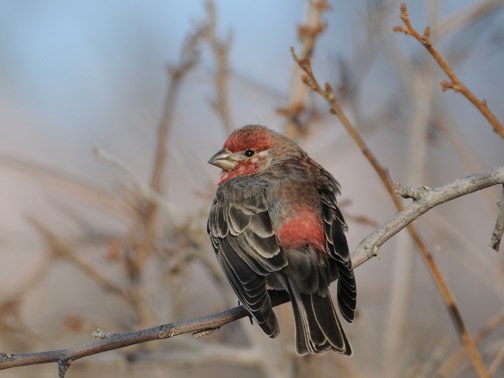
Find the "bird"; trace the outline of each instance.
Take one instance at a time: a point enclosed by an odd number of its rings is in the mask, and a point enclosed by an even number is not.
[[[298,355],[316,354],[331,350],[348,356],[352,355],[352,349],[333,304],[329,288],[330,283],[337,279],[337,301],[340,313],[346,321],[352,322],[355,316],[357,295],[355,278],[346,237],[347,225],[337,204],[336,196],[340,194],[340,185],[330,173],[317,163],[295,142],[283,135],[261,125],[247,125],[231,133],[220,150],[210,158],[209,163],[220,168],[222,172],[210,210],[207,225],[207,231],[220,266],[240,302],[268,337],[273,338],[279,334],[279,323],[273,310],[269,290],[285,290],[289,295],[295,322],[295,350]]]

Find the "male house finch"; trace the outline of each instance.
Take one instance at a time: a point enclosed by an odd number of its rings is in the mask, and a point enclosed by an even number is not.
[[[348,355],[352,354],[351,348],[334,308],[328,287],[331,281],[338,278],[338,288],[337,295],[340,312],[347,321],[352,322],[355,314],[356,300],[356,285],[345,234],[347,227],[336,201],[339,185],[332,175],[314,161],[293,141],[263,126],[249,125],[233,132],[224,143],[224,147],[210,159],[209,163],[221,168],[223,172],[209,215],[207,229],[219,262],[241,303],[245,307],[267,335],[272,338],[278,335],[279,327],[267,289],[287,290],[291,301],[295,319],[296,339],[296,352],[301,355],[332,350]]]

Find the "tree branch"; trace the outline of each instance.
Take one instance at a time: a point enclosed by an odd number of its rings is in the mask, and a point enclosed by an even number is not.
[[[496,222],[489,245],[492,248],[496,251],[498,251],[500,247],[501,240],[503,236],[504,232],[504,184],[502,187],[502,193],[500,199],[497,203],[500,210]]]
[[[243,307],[238,306],[221,312],[191,320],[165,324],[150,328],[137,331],[120,333],[95,332],[95,335],[104,339],[93,342],[65,349],[31,353],[0,353],[0,370],[14,367],[48,363],[58,363],[58,366],[66,366],[72,362],[84,357],[137,344],[155,340],[165,339],[188,333],[199,333],[210,330],[214,330],[234,321],[250,315]],[[504,165],[481,173],[468,176],[429,190],[424,189],[419,197],[391,220],[366,237],[352,253],[352,264],[357,267],[376,255],[380,247],[388,240],[398,232],[430,209],[443,203],[488,187],[499,184],[504,184]],[[270,294],[274,307],[289,301],[288,295],[284,292],[272,291]]]
[[[225,39],[219,39],[217,36],[216,26],[217,22],[217,14],[214,2],[209,0],[205,4],[207,15],[207,21],[202,28],[202,37],[207,40],[216,63],[215,84],[217,98],[209,100],[211,105],[221,119],[223,127],[228,135],[232,132],[234,128],[229,103],[228,87],[229,79],[229,53],[232,43],[233,38],[231,32],[228,33]]]
[[[477,108],[492,126],[494,130],[500,137],[504,139],[504,127],[497,117],[492,113],[487,104],[486,100],[480,100],[467,88],[463,82],[459,80],[453,70],[438,51],[432,46],[430,39],[430,27],[427,26],[424,31],[423,35],[420,35],[412,25],[409,18],[406,4],[402,2],[400,17],[405,26],[397,26],[393,28],[394,31],[401,32],[414,38],[426,48],[449,78],[450,81],[443,80],[440,84],[443,91],[450,89],[463,95]]]
[[[168,82],[166,95],[163,107],[163,112],[157,132],[157,143],[154,164],[152,169],[150,186],[153,192],[163,195],[163,175],[167,161],[169,139],[176,102],[180,86],[184,78],[196,64],[199,58],[198,43],[201,31],[197,29],[194,33],[188,36],[182,48],[180,62],[176,65],[169,65],[167,68],[167,76]],[[144,212],[140,212],[138,222],[133,226],[137,228],[137,233],[133,232],[133,243],[136,247],[136,252],[132,258],[128,267],[134,277],[139,274],[149,257],[155,244],[156,228],[156,223],[159,207],[157,201],[149,201]]]
[[[394,186],[391,178],[387,170],[383,167],[367,145],[359,133],[354,127],[340,106],[329,83],[325,83],[324,87],[321,86],[315,77],[309,59],[300,59],[291,47],[291,52],[294,59],[306,74],[302,76],[303,82],[311,89],[322,96],[330,106],[330,111],[337,116],[347,131],[376,172],[384,185],[398,211],[405,210],[401,201],[394,193]],[[471,336],[466,327],[457,304],[454,296],[444,278],[435,260],[425,242],[415,227],[408,223],[407,230],[415,243],[433,279],[442,298],[460,339],[467,349],[469,357],[479,375],[485,377],[489,376],[481,357]]]
[[[424,187],[414,190],[410,188],[398,187],[399,195],[408,194],[413,190],[416,194],[416,199],[408,206],[391,220],[377,229],[363,240],[359,244],[352,254],[352,261],[356,267],[360,265],[376,254],[384,243],[420,216],[434,207],[462,196],[492,186],[500,184],[504,182],[504,166],[500,166],[481,173],[468,176],[464,178],[458,179],[439,187],[433,188]]]
[[[300,68],[295,64],[292,68],[287,103],[284,107],[276,109],[278,113],[286,117],[286,121],[284,125],[285,134],[292,139],[296,139],[306,131],[300,116],[306,108],[305,101],[308,90],[299,80],[299,76],[301,72]],[[313,0],[308,2],[305,23],[297,26],[298,39],[301,43],[300,52],[300,56],[304,59],[309,59],[312,57],[318,36],[325,30],[326,26],[322,21],[322,14],[332,7],[324,0]]]

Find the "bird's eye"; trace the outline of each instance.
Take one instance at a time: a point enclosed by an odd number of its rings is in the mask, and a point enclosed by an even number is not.
[[[244,156],[250,157],[254,155],[255,153],[255,151],[251,149],[246,149],[248,150],[245,150],[244,154],[246,155]]]

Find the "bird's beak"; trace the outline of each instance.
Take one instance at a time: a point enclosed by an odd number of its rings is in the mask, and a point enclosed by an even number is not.
[[[238,163],[238,161],[232,153],[227,150],[228,149],[223,148],[210,158],[208,163],[218,167],[225,171],[229,171],[234,169]]]

